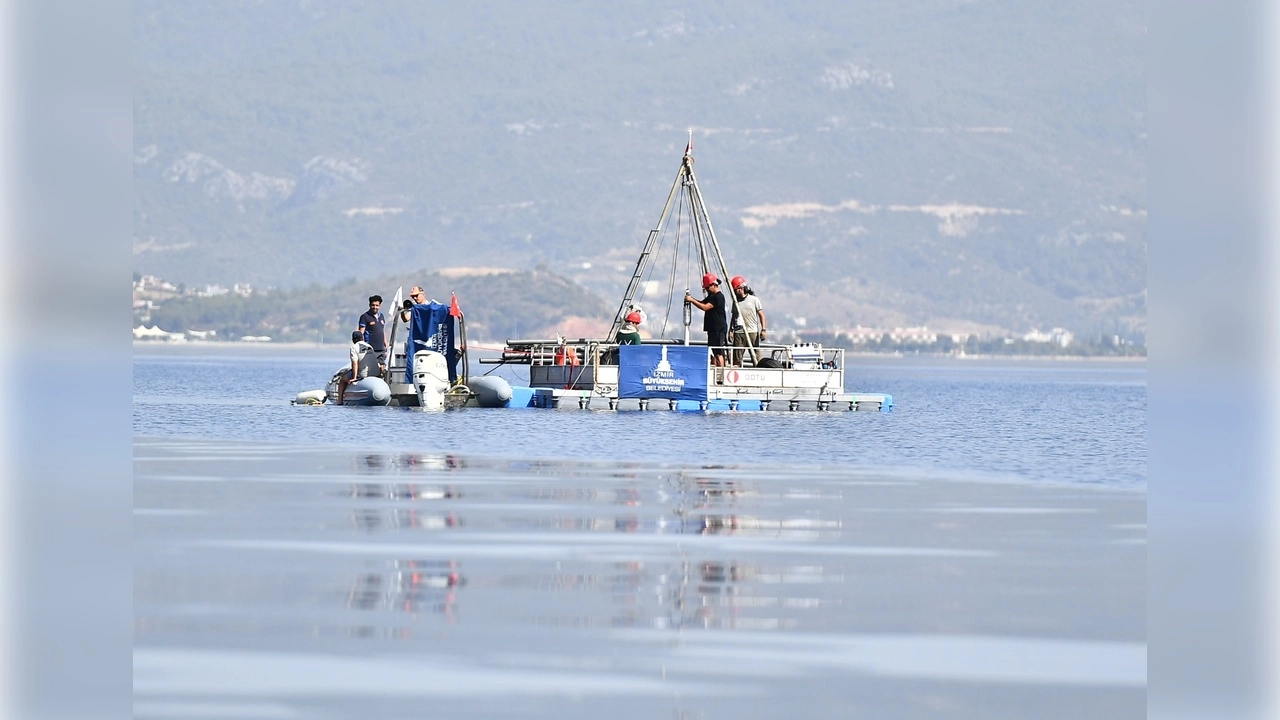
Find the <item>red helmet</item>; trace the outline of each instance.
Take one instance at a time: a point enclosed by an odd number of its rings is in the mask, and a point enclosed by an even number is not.
[[[642,322],[642,317],[639,312],[633,311],[626,315],[625,320],[627,323],[638,324]]]
[[[731,279],[731,287],[735,290],[741,286],[745,284],[745,280],[741,275],[735,276]]]
[[[703,276],[702,281],[702,286],[704,289],[709,287],[713,284],[718,284],[718,279],[716,275],[712,273],[708,273]]]

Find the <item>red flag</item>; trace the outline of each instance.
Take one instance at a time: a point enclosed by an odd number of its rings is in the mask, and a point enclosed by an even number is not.
[[[451,301],[449,313],[452,317],[458,318],[462,317],[462,314],[456,295],[451,293]]]

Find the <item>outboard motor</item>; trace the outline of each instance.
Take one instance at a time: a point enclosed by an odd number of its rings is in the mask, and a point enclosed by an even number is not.
[[[413,379],[420,406],[426,409],[437,410],[444,409],[445,396],[450,388],[448,365],[444,355],[430,350],[420,350],[414,354],[413,365]]]

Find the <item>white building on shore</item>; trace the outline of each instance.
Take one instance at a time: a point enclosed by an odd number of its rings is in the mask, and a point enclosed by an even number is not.
[[[1040,343],[1052,343],[1064,348],[1071,344],[1074,337],[1073,333],[1067,330],[1055,327],[1051,331],[1045,332],[1034,330],[1024,335],[1022,339],[1027,342]]]
[[[157,326],[151,326],[141,325],[133,329],[133,339],[137,341],[166,342],[186,342],[187,338],[184,333],[164,331]]]

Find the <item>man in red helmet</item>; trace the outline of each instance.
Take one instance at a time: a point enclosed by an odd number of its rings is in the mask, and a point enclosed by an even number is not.
[[[731,279],[731,286],[737,300],[733,308],[731,324],[734,348],[751,348],[750,353],[754,363],[758,363],[760,356],[758,351],[759,343],[765,339],[765,315],[760,301],[741,275]],[[733,355],[733,364],[741,367],[744,350],[735,349]]]
[[[684,302],[695,306],[704,312],[704,329],[709,337],[707,343],[712,353],[712,364],[716,367],[725,367],[728,342],[728,326],[725,305],[725,297],[720,290],[718,278],[713,273],[708,273],[703,276],[702,283],[706,296],[701,302],[687,293]]]
[[[642,315],[638,312],[633,310],[624,317],[624,323],[620,328],[616,336],[616,342],[620,345],[624,344],[637,345],[643,344],[638,330],[638,326],[643,320]]]

